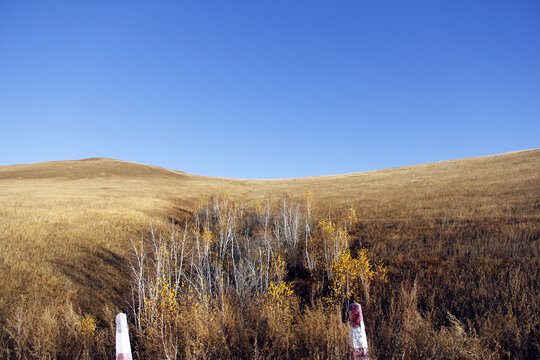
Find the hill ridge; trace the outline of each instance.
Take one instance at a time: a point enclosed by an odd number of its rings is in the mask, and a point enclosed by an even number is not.
[[[70,160],[55,160],[43,162],[6,165],[0,165],[0,179],[5,179],[8,173],[12,173],[13,177],[18,176],[24,178],[26,176],[16,175],[16,169],[28,168],[22,173],[27,173],[32,166],[34,170],[41,170],[47,166],[64,165],[68,166],[91,162],[101,165],[106,165],[107,162],[114,162],[118,164],[130,166],[139,166],[140,169],[149,168],[159,171],[164,171],[173,175],[188,176],[211,179],[217,179],[227,181],[272,182],[302,180],[315,179],[329,179],[341,177],[366,175],[381,172],[408,170],[416,168],[426,167],[464,162],[469,161],[478,161],[522,155],[538,155],[540,162],[540,148],[535,149],[527,149],[497,154],[445,160],[432,162],[415,164],[393,167],[363,171],[335,174],[317,175],[287,178],[278,178],[248,179],[211,176],[199,174],[193,174],[177,170],[150,164],[111,158],[103,157],[94,157]],[[62,177],[57,174],[53,176],[50,171],[45,171],[43,177]],[[37,174],[33,174],[30,178],[37,178]],[[97,172],[104,169],[96,169]]]

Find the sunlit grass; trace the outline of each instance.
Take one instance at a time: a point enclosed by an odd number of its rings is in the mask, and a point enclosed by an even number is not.
[[[130,238],[138,238],[152,226],[165,229],[168,220],[181,218],[194,209],[202,195],[211,196],[225,191],[241,202],[252,205],[255,199],[277,203],[285,196],[301,202],[309,189],[317,202],[314,210],[319,218],[345,216],[351,207],[355,209],[358,220],[371,231],[355,230],[362,246],[367,244],[390,265],[390,273],[404,264],[410,266],[420,258],[419,234],[431,226],[451,232],[456,230],[454,221],[472,221],[470,227],[476,229],[487,225],[487,238],[495,236],[505,241],[494,242],[503,251],[519,254],[521,237],[535,236],[540,215],[540,150],[533,150],[489,157],[460,160],[354,174],[283,180],[245,180],[212,178],[181,173],[144,165],[104,159],[7,166],[0,166],[0,326],[6,330],[23,296],[28,307],[51,323],[59,320],[66,307],[73,309],[73,324],[79,323],[83,316],[95,316],[99,336],[99,328],[107,328],[110,314],[126,307],[125,298],[130,293],[125,258],[130,246]],[[2,330],[0,337],[1,349],[14,348],[13,340]],[[493,251],[482,247],[478,236],[468,245],[472,251]],[[445,254],[431,247],[434,264]],[[383,242],[369,237],[378,233]],[[489,225],[498,219],[503,222],[496,226]]]

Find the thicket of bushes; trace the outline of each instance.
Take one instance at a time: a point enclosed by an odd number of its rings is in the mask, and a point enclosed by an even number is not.
[[[153,234],[147,241],[148,251],[139,250],[133,268],[137,284],[133,303],[136,315],[137,352],[142,357],[187,358],[238,358],[343,359],[347,351],[347,328],[344,322],[344,311],[349,301],[356,300],[363,305],[372,357],[376,359],[407,358],[471,359],[504,358],[536,359],[540,353],[540,287],[538,283],[540,224],[534,218],[440,219],[412,218],[408,220],[358,220],[353,211],[340,215],[339,220],[313,217],[312,199],[308,193],[306,204],[292,204],[284,200],[272,208],[269,204],[245,207],[222,196],[200,207],[194,219],[164,235]]]
[[[383,264],[374,264],[365,251],[358,259],[351,258],[348,252],[349,241],[348,228],[352,219],[339,224],[327,219],[316,222],[311,215],[312,200],[309,195],[305,206],[291,204],[285,200],[274,210],[267,204],[257,203],[248,208],[224,195],[201,205],[194,217],[184,223],[172,225],[167,233],[151,232],[149,237],[133,243],[135,255],[131,262],[133,280],[132,312],[135,320],[136,354],[142,358],[193,359],[243,358],[250,359],[278,358],[287,359],[309,358],[342,359],[347,352],[347,328],[343,323],[340,307],[348,297],[378,281],[386,281],[386,273]]]
[[[132,347],[135,358],[148,359],[344,359],[347,352],[347,328],[344,316],[348,302],[354,300],[362,304],[372,359],[537,359],[540,354],[540,263],[540,224],[535,217],[499,217],[468,219],[411,218],[399,220],[357,219],[353,211],[329,217],[320,207],[314,216],[312,196],[308,193],[306,201],[298,204],[284,199],[278,204],[241,204],[223,195],[202,203],[191,217],[173,222],[168,229],[153,229],[140,239],[134,239],[129,265],[132,290],[126,305],[117,304],[128,313],[131,324]],[[68,303],[45,305],[25,298],[4,320],[5,331],[1,343],[5,358],[114,358],[114,309],[105,308],[95,314],[81,314]]]

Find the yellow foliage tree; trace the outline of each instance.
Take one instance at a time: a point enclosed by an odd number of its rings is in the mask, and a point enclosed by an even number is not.
[[[332,265],[333,279],[331,287],[332,294],[330,300],[339,302],[346,298],[356,298],[363,293],[369,300],[369,286],[371,281],[377,280],[387,282],[387,269],[382,262],[374,263],[369,257],[367,248],[360,250],[357,258],[352,258],[349,248],[342,252],[340,256]]]
[[[318,221],[318,237],[320,258],[323,259],[326,272],[329,279],[333,278],[332,271],[333,273],[332,264],[337,261],[343,251],[348,248],[349,240],[349,236],[345,227],[340,226],[336,223],[330,220],[323,219]]]
[[[267,303],[266,304],[266,310],[272,314],[274,318],[287,323],[292,322],[294,306],[296,300],[293,289],[293,282],[280,281],[279,283],[270,282],[266,296]]]
[[[81,319],[79,333],[84,337],[92,338],[95,336],[97,325],[97,321],[95,317],[87,314]]]

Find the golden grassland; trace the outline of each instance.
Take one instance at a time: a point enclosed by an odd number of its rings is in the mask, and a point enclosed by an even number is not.
[[[467,241],[459,249],[475,254],[473,259],[495,259],[499,250],[509,262],[529,255],[529,262],[520,266],[538,275],[538,259],[540,207],[540,149],[512,153],[343,175],[277,180],[246,180],[203,177],[146,165],[101,158],[8,166],[0,166],[0,316],[2,356],[15,358],[17,345],[12,334],[20,330],[12,323],[20,303],[58,321],[68,322],[58,314],[46,313],[55,308],[72,308],[73,324],[81,324],[86,313],[94,316],[104,325],[117,309],[126,310],[125,298],[130,297],[126,258],[131,248],[130,238],[138,239],[151,225],[161,229],[166,228],[168,219],[179,219],[195,209],[200,198],[227,192],[231,197],[250,205],[255,200],[277,202],[284,197],[302,202],[308,189],[314,194],[318,215],[338,217],[353,207],[359,220],[351,233],[354,239],[353,249],[367,247],[387,263],[394,280],[405,281],[404,270],[438,286],[446,280],[437,269],[442,261],[474,271],[462,258],[453,258],[452,242],[459,236]],[[434,303],[444,300],[445,293],[432,295],[421,295],[418,307],[430,312],[432,323],[442,324],[446,315]],[[461,313],[458,301],[460,289],[446,284],[444,288],[456,303],[445,307],[470,319],[479,316],[473,308]],[[491,345],[498,357],[512,356],[513,347],[509,344],[499,343]],[[538,285],[520,284],[531,292],[529,301],[539,300]],[[525,354],[529,357],[539,347],[534,343]],[[539,324],[537,320],[529,323],[537,335]],[[487,279],[469,279],[477,285]],[[489,275],[497,278],[496,265]],[[499,241],[489,245],[494,233]]]

